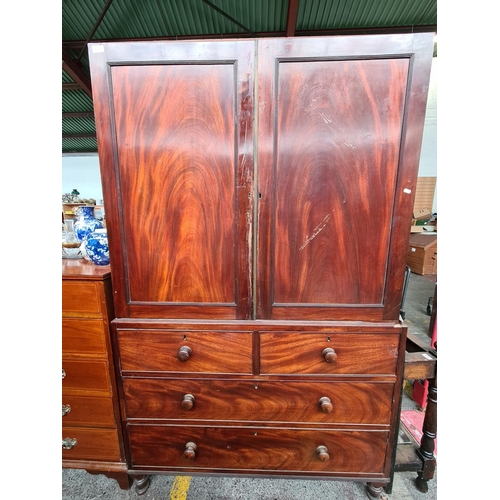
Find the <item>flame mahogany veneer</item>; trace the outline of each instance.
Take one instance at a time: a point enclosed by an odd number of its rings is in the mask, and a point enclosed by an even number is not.
[[[111,258],[115,312],[113,340],[129,473],[140,478],[141,489],[148,473],[209,473],[366,480],[373,495],[389,482],[396,437],[406,333],[399,316],[432,55],[433,33],[397,35],[241,40],[107,43],[89,43],[95,116]]]

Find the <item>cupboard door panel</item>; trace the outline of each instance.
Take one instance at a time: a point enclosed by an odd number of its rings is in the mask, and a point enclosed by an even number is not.
[[[108,63],[106,75],[96,72],[95,79],[106,78],[106,91],[112,104],[109,110],[112,130],[99,129],[100,147],[110,147],[105,136],[109,133],[116,147],[113,167],[116,175],[104,189],[107,199],[119,196],[120,212],[107,212],[113,264],[123,267],[124,281],[117,280],[118,316],[186,318],[205,317],[239,319],[250,317],[252,305],[250,278],[253,201],[253,43],[170,43],[168,52],[158,44],[141,44],[137,53],[121,53],[119,44],[106,44],[103,55]]]
[[[405,156],[408,142],[413,141],[413,134],[423,126],[423,117],[412,113],[413,94],[420,84],[426,91],[426,85],[413,75],[422,69],[414,60],[415,47],[403,41],[390,46],[351,36],[351,40],[315,40],[304,39],[259,41],[259,138],[266,137],[265,146],[259,149],[259,190],[260,194],[258,307],[259,317],[277,319],[356,319],[361,314],[368,319],[397,318],[404,271],[402,236],[408,238],[413,193],[400,182],[416,181],[419,152]],[[399,255],[397,268],[390,260]],[[407,226],[400,225],[403,216]]]

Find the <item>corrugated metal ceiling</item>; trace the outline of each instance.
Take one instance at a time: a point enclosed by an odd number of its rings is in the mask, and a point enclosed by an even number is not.
[[[175,38],[288,36],[324,35],[346,33],[436,31],[437,23],[437,0],[209,0],[62,0],[63,83],[62,102],[62,149],[63,153],[97,152],[91,93],[86,45],[89,40],[167,39]]]

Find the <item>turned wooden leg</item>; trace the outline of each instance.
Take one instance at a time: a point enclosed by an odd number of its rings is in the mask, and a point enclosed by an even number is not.
[[[379,483],[367,483],[367,491],[370,498],[376,499],[380,498],[383,488],[384,485]]]
[[[423,464],[422,469],[418,472],[418,476],[414,483],[420,492],[425,493],[428,491],[428,481],[434,477],[434,473],[436,466],[436,460],[434,454],[436,434],[437,432],[437,377],[429,380],[428,396],[425,417],[424,416],[423,431],[420,448],[416,451]]]
[[[135,488],[137,495],[141,495],[145,493],[149,487],[150,483],[150,477],[149,475],[145,475],[143,476],[139,476],[135,477]]]

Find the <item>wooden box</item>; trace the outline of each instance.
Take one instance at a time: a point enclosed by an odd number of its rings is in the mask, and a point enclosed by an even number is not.
[[[437,235],[418,233],[410,236],[407,258],[407,264],[411,269],[412,272],[420,275],[437,275]]]

